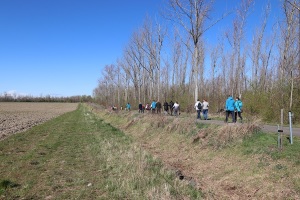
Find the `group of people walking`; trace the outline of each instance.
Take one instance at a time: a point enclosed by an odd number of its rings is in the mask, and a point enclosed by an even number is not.
[[[242,123],[243,121],[242,115],[243,109],[242,111],[243,104],[239,97],[236,97],[235,101],[231,95],[229,95],[225,103],[225,108],[226,116],[225,121],[227,124],[228,120],[230,114],[232,117],[232,122],[235,123],[236,123],[238,116],[240,119]],[[201,112],[202,110],[203,118],[204,120],[208,120],[208,110],[209,104],[206,99],[203,99],[203,102],[202,102],[198,99],[195,104],[194,106],[197,112],[197,119],[202,119],[201,116]]]
[[[139,110],[139,113],[144,113],[145,110],[154,114],[154,113],[158,113],[159,115],[162,111],[162,107],[165,114],[175,115],[179,115],[180,113],[180,106],[178,102],[176,101],[174,104],[172,100],[168,103],[166,100],[163,105],[158,101],[153,100],[151,104],[147,103],[145,106],[140,102],[138,106]]]
[[[236,97],[235,101],[231,95],[229,95],[226,101],[225,105],[226,117],[225,121],[227,124],[229,115],[231,115],[233,124],[234,123],[236,123],[237,119],[237,115],[240,119],[242,123],[243,121],[242,115],[243,109],[242,111],[243,104],[239,97]]]
[[[197,119],[201,119],[201,110],[202,112],[204,121],[205,120],[209,119],[208,118],[208,112],[209,102],[208,104],[207,100],[203,99],[203,102],[199,102],[201,101],[198,99],[195,104],[194,106],[197,112]]]
[[[176,115],[174,116],[180,115],[180,106],[178,102],[173,103],[172,99],[169,103],[166,100],[163,105],[158,101],[153,100],[151,104],[147,103],[148,104],[144,105],[140,102],[138,106],[139,110],[139,113],[144,113],[144,110],[147,110],[148,112],[161,114],[162,107],[165,114]],[[227,124],[229,116],[231,115],[233,124],[234,123],[236,123],[238,116],[242,122],[243,119],[242,116],[243,109],[242,111],[243,104],[239,97],[237,97],[234,101],[233,96],[229,95],[225,103],[225,107],[226,115],[225,121]],[[203,118],[204,120],[208,120],[208,112],[209,104],[207,100],[205,99],[204,98],[202,102],[198,99],[195,104],[194,107],[196,109],[197,115],[197,119],[202,119],[201,117],[201,113],[202,111]],[[130,111],[131,107],[131,106],[128,102],[125,108],[125,109]]]

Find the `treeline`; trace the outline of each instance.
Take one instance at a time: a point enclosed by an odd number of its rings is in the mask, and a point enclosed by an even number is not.
[[[157,17],[153,20],[149,18],[145,18],[145,23],[133,33],[131,39],[125,47],[122,56],[113,63],[106,65],[99,80],[99,84],[94,90],[94,96],[97,102],[106,105],[124,106],[128,101],[135,109],[139,102],[149,103],[154,99],[162,102],[171,100],[179,102],[183,110],[191,111],[196,99],[207,99],[210,104],[210,112],[215,112],[223,108],[228,94],[240,97],[244,103],[244,109],[245,113],[258,116],[267,121],[279,122],[281,107],[286,111],[293,110],[296,121],[300,119],[300,19],[300,1],[276,0],[276,4],[281,6],[281,10],[276,15],[276,19],[270,19],[272,8],[267,0],[260,15],[256,16],[256,27],[249,29],[248,19],[253,9],[255,0],[242,0],[235,3],[233,9],[219,14],[217,18],[213,19],[213,11],[216,7],[211,0],[167,0],[161,19]],[[218,30],[215,43],[207,42],[211,29]],[[224,19],[231,20],[225,27],[218,27]]]
[[[89,95],[82,95],[66,97],[54,97],[49,95],[42,97],[44,96],[39,97],[29,96],[14,96],[6,94],[2,95],[0,95],[0,102],[63,102],[68,103],[87,102],[93,102],[93,98]]]

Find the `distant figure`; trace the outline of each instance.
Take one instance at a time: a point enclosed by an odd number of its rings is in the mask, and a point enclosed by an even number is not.
[[[145,107],[145,109],[149,112],[151,108],[148,102]]]
[[[227,99],[225,104],[226,116],[225,122],[226,122],[227,124],[229,115],[233,116],[232,117],[232,122],[235,123],[235,118],[234,114],[235,106],[235,102],[231,95],[229,95]]]
[[[151,109],[152,113],[155,113],[156,109],[156,104],[157,104],[155,100],[153,100],[151,104]]]
[[[168,114],[169,106],[167,102],[165,101],[163,105],[165,114]]]
[[[161,114],[161,110],[162,106],[160,102],[158,101],[156,104],[157,113],[160,114]]]
[[[173,104],[174,114],[175,116],[180,115],[180,106],[178,102],[176,101],[174,105]]]
[[[172,100],[169,102],[169,103],[171,115],[173,114],[173,108],[174,104]]]
[[[243,119],[241,114],[242,112],[243,103],[242,102],[239,97],[236,97],[235,106],[235,110],[236,108],[235,113],[235,119],[237,122],[237,115],[238,115],[241,121],[241,123],[243,123]]]
[[[209,119],[208,118],[208,111],[209,103],[204,99],[202,105],[202,109],[204,121],[205,120]]]
[[[131,108],[131,107],[130,103],[128,102],[126,106],[126,108],[129,112]]]
[[[197,114],[197,119],[201,119],[201,113],[200,115],[202,108],[202,104],[199,99],[198,99],[195,104],[194,106],[196,110]]]
[[[141,102],[140,102],[138,106],[139,108],[139,113],[143,113],[143,106]]]

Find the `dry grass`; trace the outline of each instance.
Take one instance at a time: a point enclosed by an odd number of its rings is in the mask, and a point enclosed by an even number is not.
[[[133,136],[136,142],[153,155],[161,159],[166,166],[177,171],[180,170],[186,182],[203,191],[206,199],[300,199],[300,182],[299,180],[300,168],[288,160],[274,160],[268,153],[250,154],[243,153],[243,142],[245,138],[251,138],[253,134],[259,135],[259,127],[260,121],[256,119],[244,124],[231,124],[219,126],[218,125],[196,124],[193,116],[183,114],[179,117],[147,114],[138,114],[134,111],[126,112],[112,113],[108,114],[103,110],[97,110],[98,115],[106,121],[119,128],[129,135]],[[276,151],[276,141],[274,141],[272,151]]]

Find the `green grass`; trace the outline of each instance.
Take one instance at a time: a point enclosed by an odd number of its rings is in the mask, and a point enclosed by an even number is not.
[[[33,128],[28,131],[14,135],[0,142],[0,199],[181,199],[185,198],[192,199],[199,199],[202,195],[201,191],[197,190],[177,179],[174,172],[165,169],[161,161],[154,158],[134,143],[132,139],[116,128],[104,122],[88,111],[84,106],[80,106],[77,110],[66,114]]]
[[[299,165],[300,163],[300,142],[299,137],[294,137],[293,140],[293,144],[290,144],[287,135],[283,135],[282,138],[282,143],[283,149],[278,148],[278,142],[277,144],[278,136],[275,134],[269,134],[261,132],[254,134],[250,137],[245,139],[244,140],[241,146],[241,151],[245,154],[254,154],[269,155],[274,160],[284,159]]]

